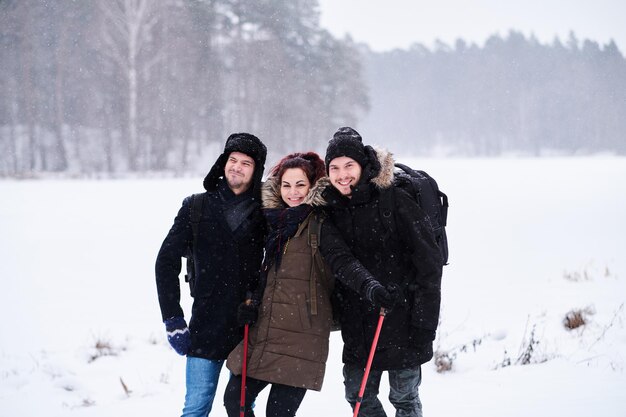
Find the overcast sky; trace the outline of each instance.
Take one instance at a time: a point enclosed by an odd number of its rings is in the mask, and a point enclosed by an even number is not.
[[[622,53],[626,55],[626,0],[320,0],[321,25],[340,38],[349,33],[355,41],[367,43],[375,52],[399,48],[406,48],[416,42],[431,47],[437,38],[452,46],[457,37],[482,45],[489,36],[496,33],[506,35],[511,28],[528,35],[533,34],[542,42],[550,42],[557,36],[566,41],[570,30],[574,31],[579,39],[592,39],[603,45],[613,38]]]

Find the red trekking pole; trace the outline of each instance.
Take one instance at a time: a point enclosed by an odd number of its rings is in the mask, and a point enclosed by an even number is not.
[[[244,329],[243,349],[242,368],[242,380],[241,384],[240,407],[240,417],[244,417],[245,410],[246,384],[247,360],[248,342],[249,324],[245,324]]]
[[[368,377],[373,359],[378,340],[386,312],[385,308],[381,308],[378,322],[376,330],[370,351],[363,378],[361,384],[354,410],[353,417],[357,417],[363,397]]]

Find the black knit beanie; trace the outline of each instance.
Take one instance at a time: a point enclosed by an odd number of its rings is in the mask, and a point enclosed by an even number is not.
[[[363,168],[369,161],[360,135],[357,131],[350,127],[342,127],[334,134],[333,138],[329,141],[325,158],[326,172],[328,173],[330,162],[335,158],[344,156],[352,158]]]

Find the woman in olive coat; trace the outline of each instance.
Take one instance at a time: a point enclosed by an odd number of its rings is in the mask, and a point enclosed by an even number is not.
[[[272,170],[262,189],[263,213],[269,225],[260,285],[247,303],[242,303],[237,314],[241,325],[250,324],[247,365],[245,412],[246,417],[255,416],[251,405],[261,390],[268,385],[272,386],[267,403],[266,416],[294,416],[307,390],[321,390],[328,353],[329,335],[332,323],[332,311],[330,299],[333,283],[317,248],[317,243],[322,221],[318,206],[323,202],[320,192],[328,183],[325,177],[324,163],[316,153],[293,153],[282,159]],[[239,416],[243,345],[242,341],[229,356],[226,364],[233,374],[226,389],[224,400],[229,417]]]

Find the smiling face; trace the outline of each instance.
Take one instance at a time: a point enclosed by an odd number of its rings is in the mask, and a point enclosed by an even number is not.
[[[236,195],[240,194],[246,191],[251,185],[255,167],[255,163],[252,157],[240,152],[231,152],[226,163],[224,171],[226,180],[229,187]]]
[[[311,185],[304,171],[299,168],[290,168],[285,170],[281,179],[280,191],[282,200],[290,207],[294,207],[300,205],[303,201],[309,190]]]
[[[356,186],[361,176],[361,166],[353,159],[349,157],[343,156],[341,157],[337,157],[330,161],[329,168],[329,178],[332,185],[343,195],[350,197],[352,191],[352,187]]]

